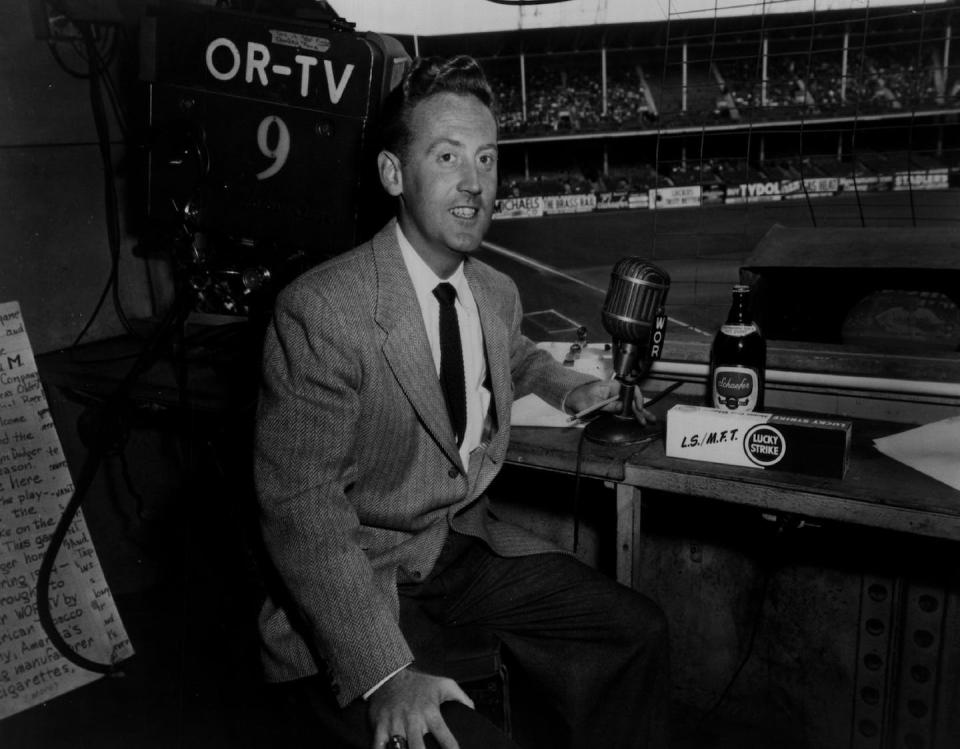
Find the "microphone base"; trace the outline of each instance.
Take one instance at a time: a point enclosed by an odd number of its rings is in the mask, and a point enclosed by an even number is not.
[[[654,440],[662,436],[664,432],[663,426],[656,424],[643,425],[633,417],[626,417],[612,413],[603,413],[586,425],[584,437],[591,442],[608,445],[633,445],[646,443]]]

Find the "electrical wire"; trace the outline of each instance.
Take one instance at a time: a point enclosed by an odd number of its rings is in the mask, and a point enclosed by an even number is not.
[[[817,226],[816,213],[807,186],[807,178],[805,173],[804,140],[805,118],[808,107],[807,101],[812,101],[812,96],[809,91],[808,83],[811,79],[813,51],[815,36],[813,32],[816,25],[816,0],[814,0],[811,16],[811,22],[809,28],[809,41],[807,53],[807,65],[805,77],[803,84],[803,100],[800,108],[799,119],[798,152],[797,158],[799,163],[800,183],[813,228]]]
[[[60,51],[61,40],[51,39],[48,42],[48,49],[59,68],[73,78],[84,80],[88,79],[91,75],[89,68],[81,70],[71,67],[63,57]]]
[[[779,516],[776,527],[765,556],[759,563],[761,570],[760,586],[755,610],[746,647],[741,658],[726,684],[714,702],[699,718],[691,736],[699,734],[708,720],[714,716],[726,699],[753,655],[758,634],[763,621],[763,611],[765,606],[774,569],[785,547],[783,537],[786,533],[797,530],[803,523],[789,516]]]
[[[580,515],[579,511],[580,483],[582,471],[583,448],[587,431],[585,427],[581,432],[577,446],[575,466],[575,477],[572,507],[573,521],[573,551],[577,552],[579,544]],[[644,409],[651,407],[676,390],[684,384],[683,380],[675,381],[644,403]],[[645,442],[655,439],[656,435],[652,434]]]
[[[118,52],[119,44],[118,33],[113,26],[83,22],[73,19],[58,0],[52,0],[51,6],[72,23],[80,35],[80,41],[68,40],[77,55],[86,65],[86,69],[78,69],[67,63],[60,50],[65,40],[50,39],[48,48],[58,66],[71,77],[88,81],[89,95],[96,130],[104,177],[104,201],[110,268],[107,279],[85,324],[70,346],[75,348],[85,337],[100,314],[107,298],[111,299],[116,316],[126,332],[135,338],[139,338],[124,310],[119,291],[119,269],[121,236],[118,201],[111,149],[112,143],[104,103],[105,90],[125,141],[129,135],[127,115],[109,69]]]
[[[911,96],[911,112],[910,116],[911,124],[909,131],[907,155],[907,160],[908,190],[910,205],[912,225],[917,227],[917,217],[913,181],[911,177],[913,169],[913,157],[915,124],[917,113],[917,101],[916,90],[910,92]],[[917,45],[918,53],[918,65],[922,62],[920,58],[925,40],[925,26],[926,16],[922,15],[919,22],[919,40]],[[916,87],[916,79],[911,82]]]
[[[716,51],[716,37],[719,19],[718,6],[719,0],[714,0],[713,31],[711,35],[708,56],[708,69],[712,69],[712,66],[716,63],[714,59]],[[707,136],[707,127],[705,119],[700,129],[699,148],[699,178],[701,182],[703,178]],[[686,38],[683,44],[687,44]]]
[[[761,573],[760,590],[757,596],[756,610],[752,621],[750,633],[744,653],[724,688],[714,702],[699,719],[694,734],[699,733],[705,723],[715,714],[726,699],[753,654],[757,636],[763,619],[763,610],[767,597],[771,575],[767,569]]]
[[[860,191],[857,182],[858,163],[856,143],[857,128],[860,120],[859,116],[861,103],[861,97],[858,90],[856,97],[853,121],[851,128],[851,152],[852,168],[851,172],[861,228],[867,226]],[[869,20],[870,7],[869,3],[865,9],[864,24],[864,30],[862,34],[856,81],[862,80],[864,66],[866,57],[865,53],[867,33],[866,26]]]
[[[99,58],[92,24],[77,23],[85,43],[89,65],[89,94],[98,140],[104,179],[104,194],[108,247],[110,258],[110,271],[93,311],[71,345],[75,348],[86,335],[99,315],[109,294],[116,314],[127,333],[139,339],[124,310],[119,294],[120,235],[119,206],[113,167],[110,136],[100,83],[102,72],[97,62]]]
[[[128,116],[112,74],[110,67],[117,53],[118,44],[115,34],[111,46],[106,55],[97,48],[94,52],[93,65],[99,76],[109,99],[113,112],[125,141],[129,138]]]
[[[38,571],[36,586],[37,611],[39,620],[52,645],[68,660],[86,670],[104,674],[116,673],[119,669],[118,664],[92,661],[74,650],[58,631],[52,612],[49,597],[49,587],[57,556],[75,516],[87,494],[106,454],[114,440],[120,409],[126,401],[131,387],[162,353],[170,333],[181,329],[188,309],[185,305],[173,305],[125,377],[105,403],[92,446],[80,471],[73,491],[50,538]]]

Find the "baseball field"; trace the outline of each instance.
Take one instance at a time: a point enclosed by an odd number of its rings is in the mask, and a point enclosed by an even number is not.
[[[828,230],[839,227],[954,227],[960,235],[960,189],[922,192],[878,192],[779,202],[653,210],[632,210],[496,220],[489,233],[482,258],[517,280],[525,310],[525,332],[536,340],[573,340],[575,328],[586,325],[590,342],[606,341],[607,335],[600,323],[600,313],[612,266],[623,256],[636,256],[648,259],[669,273],[672,280],[667,302],[671,337],[711,337],[723,320],[729,304],[730,288],[738,279],[738,271],[762,236],[774,225]]]

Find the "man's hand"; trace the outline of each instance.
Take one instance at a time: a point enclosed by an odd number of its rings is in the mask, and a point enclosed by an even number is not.
[[[611,397],[620,394],[622,386],[618,380],[614,379],[589,382],[576,388],[567,395],[564,405],[568,413],[572,415]],[[656,421],[656,416],[643,408],[644,398],[640,388],[634,388],[633,401],[633,412],[640,424],[648,424]],[[601,410],[605,412],[617,412],[621,409],[618,401],[604,406]]]
[[[473,710],[474,704],[454,680],[419,672],[409,667],[397,673],[372,694],[369,699],[369,715],[374,731],[373,749],[383,749],[390,736],[398,735],[406,738],[410,749],[424,749],[424,734],[431,733],[443,749],[458,749],[458,744],[442,717],[440,711],[440,703],[451,700],[459,701]]]

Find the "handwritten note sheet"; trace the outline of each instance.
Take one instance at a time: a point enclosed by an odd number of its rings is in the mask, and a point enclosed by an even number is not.
[[[46,635],[37,616],[36,581],[45,550],[73,490],[71,477],[40,381],[18,303],[0,303],[0,720],[99,678],[100,674],[76,666],[59,653]],[[49,587],[50,610],[59,632],[72,649],[97,663],[117,663],[134,653],[121,622],[81,513],[76,514],[56,560]]]

